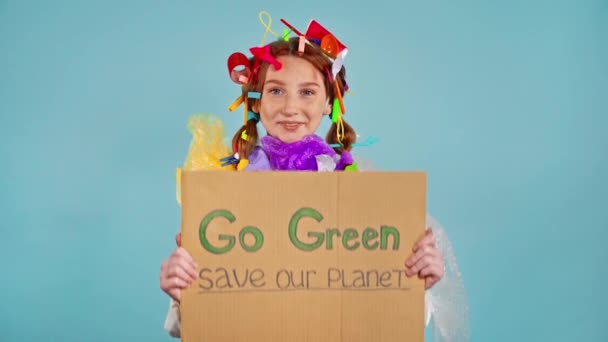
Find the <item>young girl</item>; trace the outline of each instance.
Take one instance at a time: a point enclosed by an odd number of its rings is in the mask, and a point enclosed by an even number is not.
[[[304,36],[273,42],[261,48],[252,48],[253,57],[238,71],[230,70],[232,79],[242,84],[242,99],[248,116],[245,123],[232,138],[233,157],[225,159],[237,169],[250,171],[263,170],[332,170],[341,171],[351,167],[354,163],[350,151],[356,138],[353,128],[343,120],[344,106],[341,96],[347,88],[345,80],[345,69],[341,64],[347,49],[334,37],[322,39],[330,33],[313,21],[315,29],[311,30],[311,25]],[[181,247],[180,234],[176,236],[177,247],[161,266],[159,287],[171,297],[171,304],[165,324],[166,331],[177,338],[180,334],[179,305],[181,290],[187,288],[197,277],[197,266],[186,250]],[[439,249],[434,231],[440,227],[428,218],[430,228],[412,247],[412,254],[404,257],[404,267],[409,277],[417,276],[425,280],[425,289],[430,289],[445,276],[444,257]],[[324,140],[315,133],[325,116],[332,118],[332,125]],[[259,140],[257,125],[260,121],[268,134]],[[430,295],[427,290],[426,321],[432,311],[428,301]],[[450,264],[452,271],[458,273],[455,264]]]

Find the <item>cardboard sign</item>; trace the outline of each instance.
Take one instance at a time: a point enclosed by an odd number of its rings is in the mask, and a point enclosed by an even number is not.
[[[186,342],[253,341],[342,341],[347,342],[366,341],[424,341],[424,282],[416,277],[408,278],[405,274],[404,261],[410,255],[414,242],[424,233],[426,212],[426,177],[425,173],[389,172],[262,172],[182,171],[182,244],[197,261],[199,278],[181,295],[181,339]]]

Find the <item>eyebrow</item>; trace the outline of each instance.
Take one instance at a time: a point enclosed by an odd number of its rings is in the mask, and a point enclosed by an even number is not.
[[[319,83],[315,82],[306,82],[302,83],[299,83],[298,86],[303,87],[308,87],[312,86],[321,87],[321,86]],[[281,81],[273,79],[269,79],[271,80],[266,80],[264,83],[264,85],[269,84],[275,84],[283,86],[285,83]]]

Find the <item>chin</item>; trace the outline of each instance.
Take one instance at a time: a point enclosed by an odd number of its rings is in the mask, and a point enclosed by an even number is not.
[[[301,139],[301,137],[279,137],[279,141],[280,140],[284,143],[292,143],[297,141]]]
[[[285,143],[291,143],[296,142],[302,139],[305,135],[300,133],[289,133],[287,134],[283,134],[278,137],[279,139],[280,140]]]

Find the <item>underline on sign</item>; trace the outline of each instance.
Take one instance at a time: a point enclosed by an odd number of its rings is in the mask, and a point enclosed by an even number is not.
[[[342,288],[315,288],[293,289],[295,288],[287,289],[249,289],[227,290],[209,290],[199,291],[199,294],[211,294],[234,293],[261,292],[284,292],[307,291],[349,291],[358,292],[381,291],[408,291],[412,288],[407,287],[405,288],[382,288],[364,289]]]

